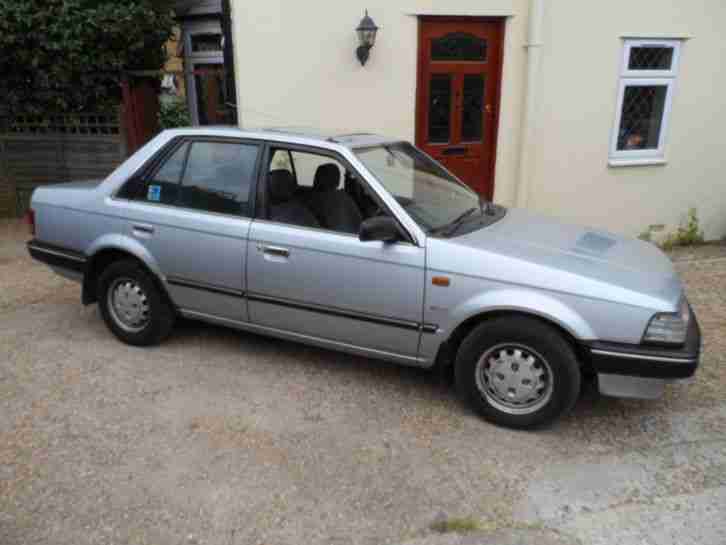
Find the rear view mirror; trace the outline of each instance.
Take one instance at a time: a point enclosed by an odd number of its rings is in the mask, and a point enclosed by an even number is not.
[[[382,241],[387,243],[391,243],[400,239],[399,229],[397,223],[393,218],[386,216],[377,216],[368,219],[362,222],[359,231],[359,239],[362,241]]]

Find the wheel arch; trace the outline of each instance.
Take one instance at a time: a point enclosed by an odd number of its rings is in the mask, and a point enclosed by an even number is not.
[[[563,313],[569,320],[558,319],[549,312],[543,311],[536,304],[527,307],[509,306],[495,306],[482,309],[471,313],[459,321],[439,348],[435,361],[437,366],[447,367],[453,364],[460,346],[466,336],[476,327],[484,322],[503,317],[524,317],[537,320],[557,330],[573,349],[581,362],[587,362],[587,357],[582,344],[584,340],[594,338],[594,334],[586,322],[580,316],[560,303],[561,310],[567,311]]]
[[[96,282],[102,271],[113,262],[123,259],[132,259],[136,261],[150,274],[161,293],[168,301],[172,301],[165,286],[161,272],[156,262],[148,251],[137,241],[123,237],[115,237],[104,240],[100,240],[91,247],[83,278],[82,299],[83,304],[87,305],[97,301]]]

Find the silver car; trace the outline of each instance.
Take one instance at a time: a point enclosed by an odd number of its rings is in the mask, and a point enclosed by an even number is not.
[[[603,395],[656,398],[666,382],[693,375],[699,363],[700,330],[671,262],[656,246],[598,230],[566,225],[528,212],[487,203],[440,165],[409,143],[367,134],[325,135],[289,130],[244,131],[227,128],[169,130],[163,132],[102,181],[72,183],[39,188],[33,194],[30,214],[35,238],[28,244],[31,255],[65,276],[82,282],[82,303],[98,303],[107,326],[120,340],[133,345],[156,345],[170,333],[177,315],[408,365],[452,370],[458,391],[480,415],[498,424],[521,429],[546,424],[571,409],[585,379],[595,378]]]

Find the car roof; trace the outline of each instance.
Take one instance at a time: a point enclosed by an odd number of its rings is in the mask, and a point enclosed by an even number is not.
[[[247,129],[229,126],[206,126],[169,129],[168,132],[175,136],[221,136],[267,140],[313,145],[326,144],[335,144],[350,148],[367,147],[400,141],[401,140],[371,133],[350,133],[330,131],[325,131],[318,129],[298,127],[286,127],[251,129]]]

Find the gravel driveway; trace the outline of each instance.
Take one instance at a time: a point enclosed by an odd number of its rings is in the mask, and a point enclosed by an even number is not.
[[[451,387],[425,372],[190,322],[182,323],[170,340],[158,348],[140,349],[120,344],[104,327],[96,307],[81,307],[79,286],[62,280],[26,256],[24,230],[15,223],[0,224],[0,543],[96,544],[315,544],[442,543],[553,544],[726,544],[726,339],[726,260],[710,251],[708,260],[692,252],[678,264],[705,335],[705,359],[694,383],[670,387],[664,400],[653,402],[618,401],[585,394],[571,415],[549,430],[533,433],[502,430],[479,420],[457,400]],[[435,533],[433,522],[456,521],[480,530],[467,536]]]

